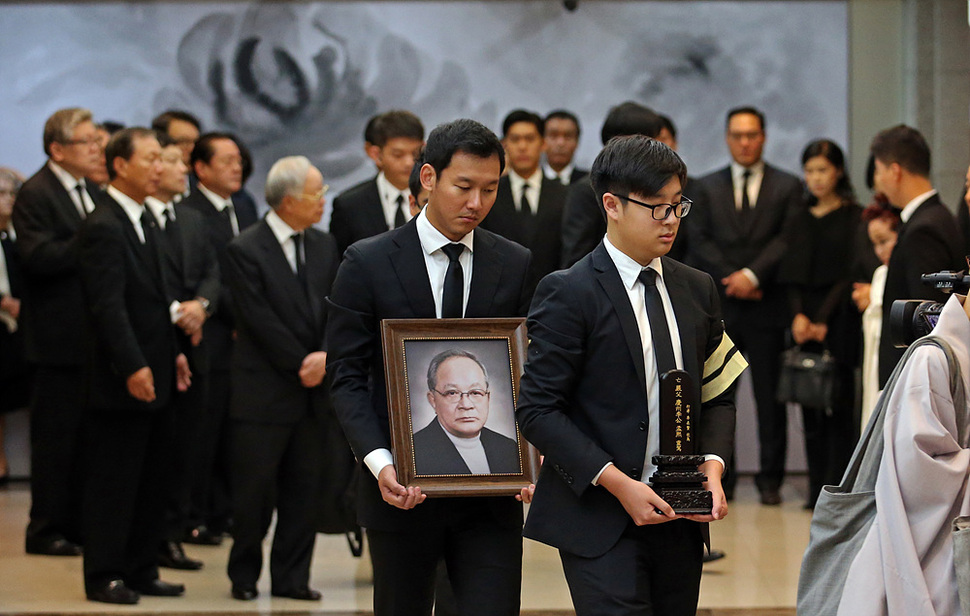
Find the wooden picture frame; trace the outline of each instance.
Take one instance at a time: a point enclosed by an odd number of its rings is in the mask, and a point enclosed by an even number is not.
[[[430,497],[513,495],[537,480],[540,454],[522,436],[514,419],[519,382],[524,367],[527,342],[525,318],[491,318],[487,319],[390,319],[381,321],[392,447],[399,484],[419,487]],[[447,378],[448,382],[430,389],[429,372],[437,359],[433,378]]]

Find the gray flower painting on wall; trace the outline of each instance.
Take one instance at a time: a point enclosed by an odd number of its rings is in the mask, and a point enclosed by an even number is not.
[[[723,113],[734,105],[756,104],[768,113],[767,157],[780,166],[797,169],[800,150],[811,138],[825,136],[844,143],[847,132],[847,9],[843,2],[586,2],[568,14],[557,0],[440,2],[236,3],[223,2],[31,3],[5,6],[0,26],[1,80],[0,115],[18,120],[0,123],[1,163],[32,172],[44,159],[39,144],[44,119],[57,108],[79,105],[91,108],[97,118],[144,125],[165,108],[183,108],[201,117],[205,130],[227,130],[238,134],[254,154],[255,173],[248,187],[258,198],[266,171],[276,158],[297,153],[309,156],[336,192],[373,175],[374,168],[362,149],[363,127],[372,114],[394,108],[410,109],[421,117],[427,129],[456,117],[473,117],[500,132],[502,116],[518,106],[544,113],[561,106],[577,112],[584,126],[577,162],[587,167],[599,149],[599,128],[609,107],[626,99],[637,100],[671,116],[679,127],[681,151],[694,175],[724,164]]]

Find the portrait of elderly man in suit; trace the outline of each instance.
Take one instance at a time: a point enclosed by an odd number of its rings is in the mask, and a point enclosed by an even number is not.
[[[490,394],[488,374],[484,364],[472,352],[450,348],[435,355],[430,362],[427,375],[427,399],[436,417],[413,435],[415,469],[418,475],[441,475],[519,473],[521,469],[516,441],[485,427],[489,417]]]

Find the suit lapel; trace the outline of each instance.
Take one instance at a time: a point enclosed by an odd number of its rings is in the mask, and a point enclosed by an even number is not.
[[[327,256],[323,253],[319,237],[308,229],[304,234],[304,246],[306,261],[308,269],[308,298],[312,319],[313,330],[318,337],[322,337],[323,332],[319,330],[323,308],[319,294],[311,291],[321,285],[321,279],[328,269]]]
[[[646,383],[643,352],[640,333],[627,291],[624,286],[617,270],[601,241],[592,254],[592,260],[598,282],[607,294],[617,316],[637,374],[644,393],[646,392]]]
[[[151,286],[158,290],[162,297],[166,296],[164,284],[164,278],[161,271],[160,255],[156,254],[154,260],[151,253],[152,245],[147,243],[142,243],[133,223],[121,205],[108,195],[105,201],[105,205],[110,208],[119,221],[126,239],[132,251],[141,262],[143,266],[143,272],[147,274],[151,282]]]
[[[293,303],[309,324],[312,315],[306,290],[302,286],[299,281],[284,253],[281,245],[267,223],[263,220],[259,222],[259,245],[265,256],[265,262],[274,280],[278,280],[286,289],[286,296],[293,298]]]
[[[495,251],[495,237],[489,234],[475,231],[473,243],[474,248],[471,284],[468,302],[465,312],[466,317],[484,317],[491,314],[492,303],[497,292],[504,263],[502,257]]]
[[[45,164],[44,171],[55,198],[55,202],[66,220],[70,221],[70,225],[73,230],[77,230],[81,225],[83,220],[72,198],[64,186],[48,165]]]
[[[723,209],[724,217],[730,224],[736,235],[745,235],[745,230],[741,222],[741,218],[737,210],[734,197],[734,186],[730,166],[720,171],[716,177],[715,183],[721,185],[716,187],[711,191],[710,198],[712,203],[716,203]]]
[[[417,231],[416,221],[413,219],[393,235],[393,241],[396,247],[389,252],[388,256],[391,266],[395,272],[407,297],[415,318],[434,318],[436,314],[435,305],[428,272]]]
[[[748,229],[753,235],[753,231],[761,221],[766,220],[767,216],[766,212],[767,204],[775,202],[775,193],[776,186],[773,168],[765,163],[762,180],[755,206],[750,213],[748,221]]]

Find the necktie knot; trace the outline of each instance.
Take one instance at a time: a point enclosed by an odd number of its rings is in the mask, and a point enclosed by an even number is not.
[[[459,243],[449,243],[442,247],[442,249],[448,257],[451,262],[458,262],[460,257],[464,250],[465,246]]]
[[[407,221],[404,209],[405,205],[405,198],[403,193],[399,193],[395,201],[396,207],[395,211],[394,228],[398,228],[404,225]]]
[[[656,270],[648,267],[643,269],[640,273],[638,277],[639,281],[646,287],[656,287],[656,282],[658,274]]]

